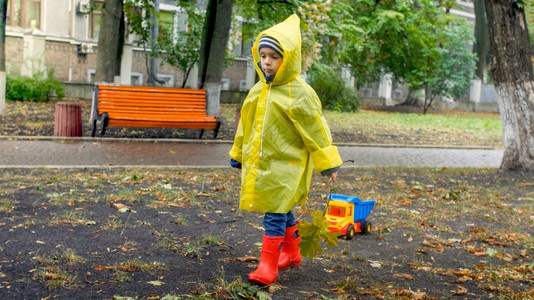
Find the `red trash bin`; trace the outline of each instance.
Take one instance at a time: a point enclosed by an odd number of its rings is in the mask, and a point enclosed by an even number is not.
[[[77,137],[82,137],[81,106],[75,103],[65,102],[58,102],[55,106],[55,117],[54,132],[54,136]]]

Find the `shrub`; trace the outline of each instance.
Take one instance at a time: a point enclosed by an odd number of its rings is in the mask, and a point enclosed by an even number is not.
[[[12,100],[38,102],[47,102],[54,91],[58,99],[62,99],[64,96],[64,88],[60,81],[54,78],[54,70],[49,70],[46,77],[41,73],[34,74],[32,77],[26,76],[13,77],[7,76],[6,83],[6,99]]]
[[[307,73],[310,84],[317,93],[323,105],[323,107],[329,110],[346,111],[357,111],[359,106],[358,95],[356,89],[346,86],[345,82],[334,69],[327,65],[319,63],[314,63]]]

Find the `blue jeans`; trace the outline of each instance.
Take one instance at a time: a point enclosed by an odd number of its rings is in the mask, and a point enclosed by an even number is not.
[[[285,236],[286,228],[292,226],[296,225],[295,218],[290,210],[287,214],[275,213],[266,213],[264,217],[263,224],[265,227],[265,235],[271,237]]]

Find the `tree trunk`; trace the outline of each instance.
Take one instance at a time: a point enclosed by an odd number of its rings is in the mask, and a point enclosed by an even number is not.
[[[410,106],[419,107],[421,106],[420,101],[416,96],[417,91],[419,91],[419,89],[412,89],[410,88],[406,97],[404,101],[396,105],[397,106]]]
[[[0,0],[0,15],[2,18],[0,21],[0,115],[5,114],[5,110],[6,80],[5,54],[5,34],[6,24],[7,8],[8,0]]]
[[[492,54],[492,69],[503,128],[504,155],[501,165],[501,169],[512,170],[534,170],[534,77],[532,66],[530,44],[524,8],[519,6],[515,0],[485,0]]]
[[[476,74],[478,78],[484,82],[484,75],[486,70],[487,64],[487,58],[490,48],[488,28],[485,10],[484,0],[474,0],[475,14],[475,27],[476,49],[478,59],[477,64]]]
[[[205,88],[208,92],[208,100],[207,111],[208,115],[219,115],[219,109],[221,82],[226,54],[226,49],[228,42],[231,23],[233,0],[210,0],[207,8],[199,60],[199,88]]]
[[[99,83],[104,82],[113,83],[115,76],[120,74],[120,65],[122,53],[122,48],[124,41],[124,21],[123,4],[122,0],[105,0],[103,8],[98,46],[96,70],[95,75],[95,82]]]

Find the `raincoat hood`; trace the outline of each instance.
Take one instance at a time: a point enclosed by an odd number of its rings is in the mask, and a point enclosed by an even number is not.
[[[265,30],[259,34],[252,48],[253,59],[254,59],[256,70],[262,82],[266,83],[266,79],[259,65],[260,59],[259,54],[259,50],[257,46],[261,37],[268,36],[275,38],[280,44],[283,50],[283,62],[275,76],[273,81],[273,85],[280,85],[285,84],[294,79],[301,73],[301,45],[302,41],[300,31],[300,18],[295,14],[293,14],[284,21],[276,25]]]

